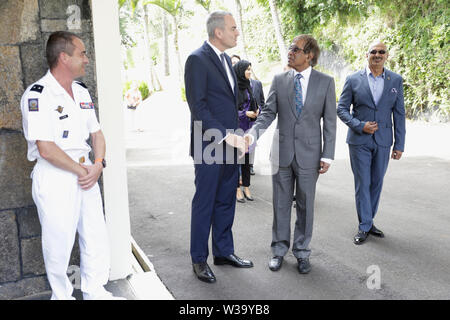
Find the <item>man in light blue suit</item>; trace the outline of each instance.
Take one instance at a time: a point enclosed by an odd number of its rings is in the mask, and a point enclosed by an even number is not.
[[[403,91],[403,80],[401,76],[383,67],[388,57],[387,45],[380,41],[374,41],[366,54],[368,65],[365,69],[357,72],[347,77],[338,105],[337,114],[342,121],[349,127],[347,136],[352,170],[354,175],[356,207],[359,221],[359,229],[354,239],[354,243],[358,245],[363,243],[370,234],[380,237],[384,237],[383,232],[375,227],[373,220],[377,212],[384,176],[386,172],[389,160],[390,148],[394,144],[391,156],[392,159],[399,160],[404,150],[405,138],[405,113]]]

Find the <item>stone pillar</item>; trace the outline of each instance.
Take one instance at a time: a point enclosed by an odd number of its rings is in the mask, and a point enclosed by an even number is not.
[[[0,0],[0,20],[2,24],[0,31],[0,299],[12,299],[50,290],[45,274],[41,245],[40,226],[36,209],[31,196],[31,183],[30,174],[35,163],[26,160],[27,145],[22,132],[22,121],[20,109],[20,99],[25,89],[48,71],[45,59],[45,45],[49,35],[54,31],[65,30],[76,33],[85,42],[90,62],[86,70],[88,75],[82,80],[88,86],[94,102],[97,103],[93,36],[92,32],[91,5],[89,0]],[[76,244],[70,264],[79,265],[79,250]]]

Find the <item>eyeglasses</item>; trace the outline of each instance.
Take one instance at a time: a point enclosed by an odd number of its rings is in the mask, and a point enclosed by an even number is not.
[[[377,52],[381,55],[383,55],[387,52],[384,50],[371,50],[369,53],[373,55],[377,54]]]
[[[292,45],[289,47],[289,51],[291,51],[295,54],[296,54],[301,51],[304,51],[302,52],[306,53],[304,49],[300,48],[296,47],[298,46]]]

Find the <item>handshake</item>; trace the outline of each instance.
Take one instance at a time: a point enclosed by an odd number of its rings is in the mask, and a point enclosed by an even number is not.
[[[241,136],[234,134],[230,134],[225,138],[225,142],[229,145],[238,149],[240,153],[239,154],[238,158],[241,159],[247,153],[248,153],[250,145],[253,143],[253,138],[249,135]]]

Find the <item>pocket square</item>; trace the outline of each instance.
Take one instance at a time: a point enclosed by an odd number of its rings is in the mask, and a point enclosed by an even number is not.
[[[396,88],[392,88],[391,92],[393,93],[397,93],[397,89]]]

